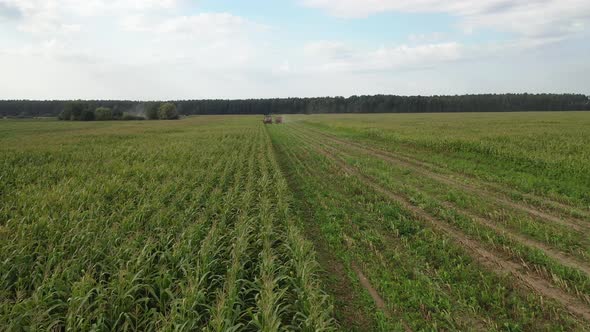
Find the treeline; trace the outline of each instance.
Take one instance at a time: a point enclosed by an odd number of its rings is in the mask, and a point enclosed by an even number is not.
[[[171,103],[151,103],[147,108],[143,107],[139,111],[136,107],[134,113],[124,112],[116,106],[112,108],[101,106],[92,109],[92,105],[88,103],[80,101],[66,102],[63,109],[58,115],[58,120],[71,121],[101,121],[124,120],[145,120],[146,118],[150,120],[158,120],[156,119],[167,120],[178,119],[179,117],[175,104]]]
[[[386,95],[339,97],[297,98],[254,99],[234,100],[192,100],[172,101],[176,106],[179,114],[187,115],[200,114],[257,114],[280,113],[285,114],[306,113],[407,113],[464,112],[503,112],[526,111],[557,111],[590,110],[590,97],[580,94],[524,94],[493,94],[446,96],[404,96]],[[25,117],[56,116],[65,109],[69,101],[39,101],[14,100],[10,101],[0,101],[0,116]],[[129,114],[143,114],[161,104],[156,102],[124,101],[79,101],[92,110],[103,107]]]
[[[449,112],[503,112],[526,111],[555,111],[590,110],[590,100],[588,96],[576,94],[489,94],[487,95],[436,96],[401,96],[387,95],[340,97],[303,98],[270,99],[226,100],[195,100],[179,102],[179,109],[182,114],[258,114],[279,113],[283,114],[302,113],[312,114],[317,113],[426,113]]]

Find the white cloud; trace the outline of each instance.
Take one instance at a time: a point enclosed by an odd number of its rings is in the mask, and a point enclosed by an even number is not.
[[[335,41],[316,41],[305,44],[303,50],[305,55],[331,59],[344,59],[350,57],[354,51],[350,47],[346,46],[343,42]]]
[[[267,45],[262,41],[268,27],[228,13],[201,13],[193,16],[178,16],[163,18],[148,17],[144,15],[138,15],[126,17],[121,20],[121,25],[125,31],[138,34],[143,38],[147,38],[147,42],[150,48],[149,56],[143,63],[147,64],[182,65],[209,71],[216,69],[221,70],[242,70],[246,68],[259,65],[264,57],[263,50]]]
[[[105,13],[112,13],[125,10],[132,11],[141,11],[167,9],[174,8],[177,4],[177,0],[83,0],[0,0],[0,2],[12,8],[16,8],[25,13],[41,13],[45,12],[58,13],[66,13],[87,16],[92,16],[101,15]]]
[[[307,6],[324,10],[335,16],[351,18],[366,17],[373,14],[388,12],[417,13],[444,13],[460,17],[462,21],[460,25],[467,31],[483,28],[491,28],[504,31],[517,33],[529,37],[542,37],[550,35],[564,36],[586,30],[590,20],[590,1],[586,0],[481,0],[477,1],[469,0],[302,0],[303,4]]]
[[[383,46],[377,49],[369,51],[361,51],[346,47],[343,43],[322,41],[310,43],[304,47],[304,53],[312,64],[310,69],[332,72],[364,72],[431,67],[447,62],[459,60],[464,57],[464,45],[454,42],[414,45],[415,46],[402,45],[391,47]]]
[[[278,75],[289,74],[293,72],[293,69],[289,61],[288,60],[284,60],[280,65],[276,66],[272,69],[272,73],[276,75]]]
[[[532,0],[527,2],[491,0],[477,2],[453,0],[447,1],[423,0],[411,1],[368,0],[364,1],[306,0],[307,5],[324,9],[338,16],[357,17],[386,11],[447,13],[459,17],[458,23],[465,31],[486,28],[516,32],[518,37],[501,43],[477,44],[467,41],[461,43],[451,40],[452,34],[426,33],[412,35],[398,45],[384,39],[380,47],[372,41],[358,40],[343,33],[334,40],[305,41],[314,38],[286,28],[273,29],[260,22],[229,12],[195,12],[193,6],[183,6],[183,0],[0,0],[0,22],[4,39],[0,46],[1,98],[128,98],[147,99],[237,97],[307,96],[333,94],[388,93],[450,93],[504,91],[528,87],[557,86],[555,82],[567,82],[566,87],[587,86],[589,66],[582,60],[590,49],[579,46],[585,38],[563,40],[587,29],[588,5],[579,1]],[[506,71],[515,72],[520,66],[509,64],[517,56],[524,56],[520,63],[527,65],[530,59],[541,59],[525,73],[507,81]],[[572,48],[562,56],[558,43],[526,53],[521,50],[557,42],[567,43]],[[549,50],[558,54],[545,61],[542,55]],[[549,79],[541,82],[537,79],[549,77],[552,72],[563,80]],[[564,6],[576,2],[577,9]],[[496,85],[482,85],[488,80]]]
[[[100,61],[125,65],[146,65],[191,66],[195,68],[234,68],[247,65],[257,54],[258,35],[266,30],[265,26],[229,13],[201,13],[193,15],[179,15],[175,8],[181,0],[0,0],[0,4],[7,8],[18,10],[23,15],[14,25],[21,31],[31,33],[33,38],[28,41],[22,41],[15,47],[4,46],[4,53],[19,54],[30,57],[52,58],[58,61],[91,62],[93,53],[101,55]],[[74,37],[71,33],[83,31]],[[54,45],[49,48],[47,40]]]
[[[147,20],[145,16],[141,14],[137,14],[135,15],[129,15],[124,17],[120,19],[120,24],[125,31],[138,32],[147,32],[152,28],[148,24]]]
[[[0,54],[17,57],[33,59],[39,59],[55,61],[60,61],[69,63],[84,64],[89,64],[96,63],[103,59],[100,58],[90,50],[77,48],[70,44],[56,39],[49,39],[36,43],[26,44],[16,48],[8,48],[0,49]]]
[[[65,34],[80,31],[84,21],[83,17],[111,16],[124,14],[130,12],[141,12],[175,8],[176,0],[63,0],[0,0],[0,8],[10,9],[11,13],[18,13],[21,20],[18,26],[19,30],[35,34],[52,34],[61,33]]]
[[[445,34],[444,34],[440,32],[433,32],[431,33],[410,34],[408,37],[408,40],[413,43],[428,43],[439,42],[445,38]]]
[[[227,13],[200,13],[200,14],[189,16],[178,16],[159,20],[149,19],[143,15],[134,15],[122,18],[121,25],[125,30],[135,32],[148,32],[169,37],[208,40],[218,40],[224,38],[235,38],[238,36],[245,36],[253,31],[261,31],[266,30],[264,26],[237,16]]]

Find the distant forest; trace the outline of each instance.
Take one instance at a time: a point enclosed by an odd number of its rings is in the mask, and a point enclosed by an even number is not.
[[[306,114],[327,113],[424,113],[447,112],[504,112],[527,111],[559,111],[590,110],[590,97],[580,94],[482,94],[480,95],[443,96],[403,96],[387,95],[340,97],[292,98],[229,100],[191,100],[169,101],[176,105],[178,113],[182,115],[213,114],[291,114],[302,113]],[[51,101],[5,100],[0,102],[0,117],[49,117],[58,116],[70,101]],[[147,110],[163,103],[151,101],[147,102],[141,101],[92,100],[79,102],[86,104],[89,109],[104,107],[114,111],[143,116]]]

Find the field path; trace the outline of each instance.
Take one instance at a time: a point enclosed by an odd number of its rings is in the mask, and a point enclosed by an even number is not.
[[[526,213],[532,216],[556,223],[580,231],[586,231],[590,230],[590,223],[574,217],[567,218],[563,218],[544,212],[521,203],[517,203],[499,195],[478,187],[458,181],[447,176],[430,171],[427,167],[425,163],[408,158],[408,157],[396,155],[382,150],[339,138],[333,135],[310,129],[297,126],[297,130],[304,131],[309,131],[318,134],[336,144],[343,145],[358,150],[396,165],[408,168],[420,174],[428,177],[447,185],[457,187],[480,196],[488,197],[496,201],[501,204]]]
[[[472,258],[486,268],[492,271],[504,271],[510,274],[523,286],[531,289],[543,296],[554,300],[559,303],[571,313],[590,322],[590,307],[579,299],[554,286],[548,281],[543,278],[533,275],[524,271],[521,265],[504,258],[485,248],[476,241],[472,240],[460,231],[449,225],[436,219],[426,212],[415,206],[404,197],[390,191],[379,184],[376,181],[344,163],[340,158],[327,150],[318,146],[317,151],[335,163],[346,173],[359,179],[369,187],[381,194],[398,203],[405,209],[413,214],[419,219],[424,221],[434,228],[443,232],[460,245],[469,253]]]

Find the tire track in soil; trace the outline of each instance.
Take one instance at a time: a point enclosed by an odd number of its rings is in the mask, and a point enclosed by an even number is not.
[[[361,284],[367,291],[370,295],[374,301],[377,308],[383,312],[388,318],[391,318],[387,310],[387,307],[384,300],[366,277],[358,266],[355,261],[351,261],[351,267],[359,279]]]
[[[359,267],[355,260],[351,259],[351,267],[353,271],[356,275],[364,289],[367,291],[375,303],[377,309],[381,310],[387,318],[392,318],[389,312],[386,304],[384,300]],[[343,234],[344,241],[347,248],[350,250],[352,249],[354,240],[345,234]]]
[[[519,234],[514,231],[497,225],[489,219],[478,216],[466,210],[446,202],[439,202],[448,209],[454,210],[466,216],[481,225],[488,227],[497,233],[505,236],[512,240],[512,241],[521,243],[530,247],[535,248],[545,253],[549,257],[563,265],[581,271],[590,276],[590,266],[585,262],[573,257],[553,248],[546,244]],[[344,151],[335,148],[326,146],[328,148],[341,153]],[[323,144],[320,142],[314,141],[318,144]],[[351,155],[349,153],[343,152],[348,155]],[[312,140],[310,137],[306,139]]]
[[[424,163],[367,146],[354,142],[341,139],[329,134],[306,128],[304,129],[322,136],[339,145],[343,145],[356,149],[385,161],[411,170],[447,185],[460,188],[477,195],[491,198],[501,204],[523,212],[531,216],[539,218],[559,224],[573,229],[579,231],[590,231],[590,225],[586,222],[577,218],[561,218],[545,212],[537,210],[523,204],[514,202],[497,194],[484,189],[479,188],[473,185],[460,182],[442,174],[438,174],[427,169]]]
[[[318,152],[338,165],[345,173],[356,177],[368,186],[377,192],[400,204],[405,209],[411,212],[414,216],[430,225],[434,228],[443,232],[457,243],[461,245],[472,258],[484,267],[493,272],[498,271],[498,268],[511,274],[521,285],[534,291],[540,295],[552,299],[563,306],[568,311],[575,316],[580,317],[590,322],[590,308],[579,299],[555,287],[543,278],[522,272],[522,266],[511,261],[507,260],[484,248],[480,244],[466,236],[461,232],[443,222],[437,220],[421,209],[415,206],[405,198],[398,195],[381,186],[372,179],[347,165],[334,155],[322,148],[318,146]]]
[[[537,249],[545,253],[549,257],[555,260],[561,264],[568,267],[579,270],[590,276],[590,266],[586,263],[578,259],[568,255],[553,248],[546,244],[536,240],[528,238],[506,228],[500,227],[488,219],[477,216],[472,213],[460,208],[454,206],[445,202],[441,204],[449,209],[453,209],[462,214],[468,217],[479,224],[486,226],[498,233],[510,238],[513,242],[518,242]]]
[[[376,307],[387,317],[385,318],[391,319],[392,317],[386,304],[386,303],[377,290],[371,283],[367,277],[366,277],[357,263],[353,260],[351,260],[351,268],[358,278],[360,283],[363,287],[369,294],[375,303]],[[345,243],[349,250],[352,246],[353,240],[344,234]],[[406,332],[413,331],[407,323],[407,322],[402,319],[401,318],[401,322]]]

